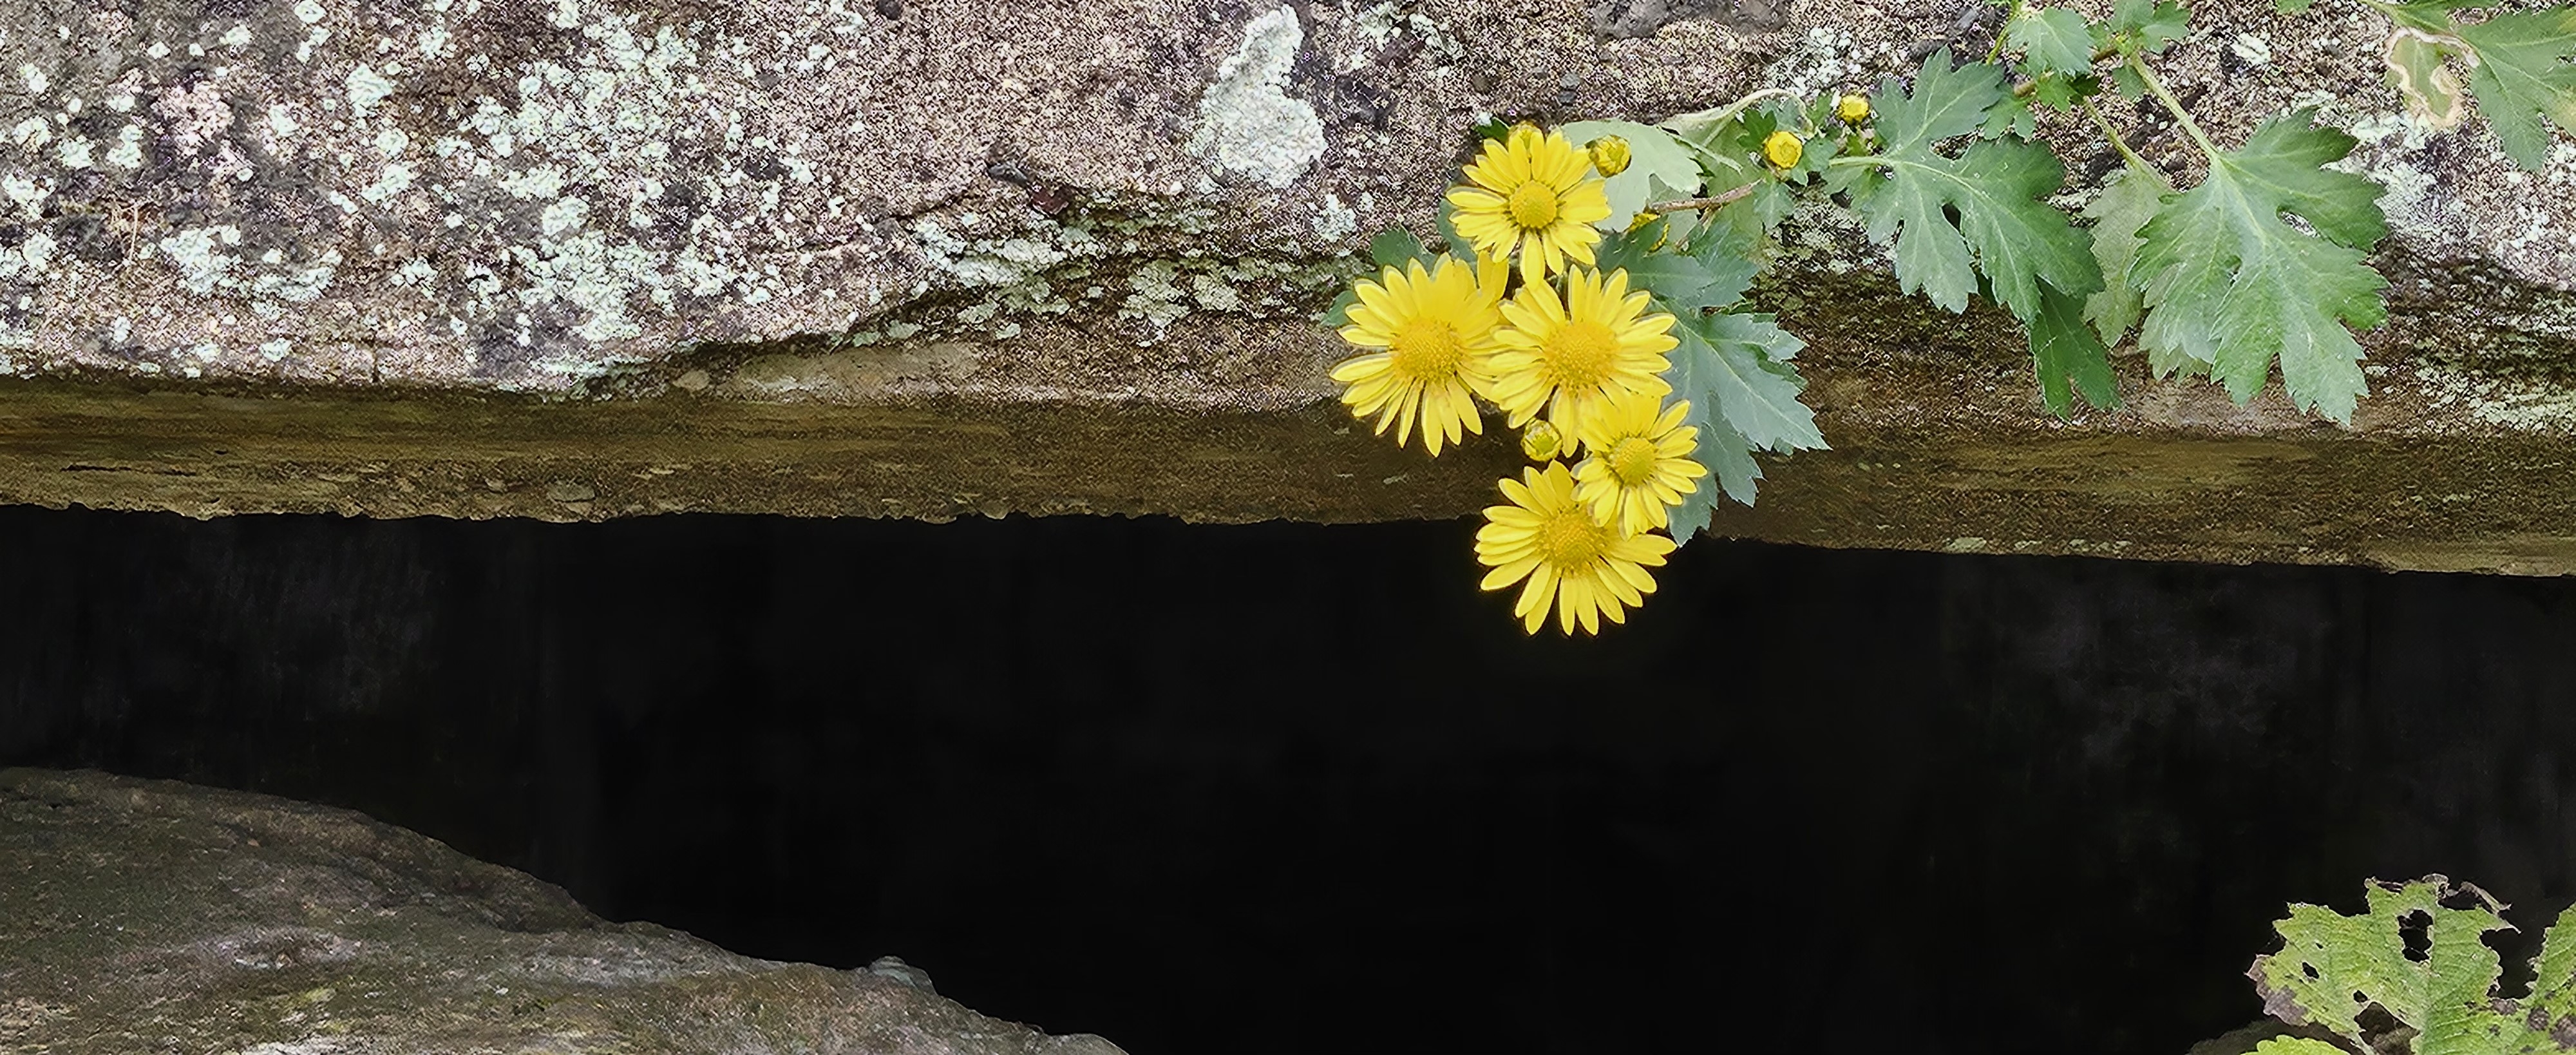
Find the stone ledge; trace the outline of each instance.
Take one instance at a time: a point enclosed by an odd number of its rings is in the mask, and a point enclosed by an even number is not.
[[[1432,461],[1370,441],[1335,408],[1325,370],[1341,348],[1310,321],[1375,228],[1425,220],[1453,173],[1465,126],[1496,113],[1555,120],[1693,110],[1761,85],[1857,86],[1979,32],[1897,0],[1665,5],[1258,3],[1132,0],[1002,13],[976,4],[646,5],[610,0],[431,0],[418,6],[252,0],[213,9],[166,0],[74,16],[30,0],[0,0],[15,33],[1,40],[0,167],[0,501],[131,509],[573,519],[684,511],[927,517],[1077,512],[1340,521],[1472,515],[1514,460],[1496,443]],[[2283,16],[2254,0],[2211,0],[2167,65],[2222,139],[2293,103],[2359,136],[2358,168],[2388,188],[2396,320],[2366,338],[2375,389],[2348,433],[2298,416],[2272,397],[2240,409],[2204,386],[2154,384],[2123,363],[2125,408],[2058,423],[2037,409],[2019,343],[1989,316],[1948,317],[1866,278],[1884,254],[1810,215],[1765,296],[1812,346],[1802,359],[1831,452],[1769,462],[1762,508],[1722,510],[1721,533],[1818,544],[2566,572],[2576,497],[2560,458],[2576,423],[2576,143],[2538,175],[2512,170],[2482,127],[2440,136],[2406,124],[2372,66],[2382,25],[2354,10]],[[2149,157],[2188,167],[2172,132],[2112,107]],[[2108,158],[2053,125],[2081,198]]]
[[[944,519],[975,514],[1167,514],[1198,521],[1362,521],[1466,516],[1493,500],[1493,479],[1519,464],[1510,446],[1491,438],[1436,459],[1392,447],[1343,415],[1326,386],[1245,388],[1164,376],[1155,398],[959,396],[882,377],[887,358],[749,348],[698,360],[691,384],[577,400],[390,390],[223,393],[199,389],[59,381],[0,385],[0,499],[37,504],[168,510],[199,516],[270,511],[580,520],[675,511]],[[1841,294],[1868,309],[1808,332],[1810,395],[1834,450],[1770,459],[1758,508],[1722,505],[1716,529],[1724,535],[1821,545],[2248,562],[2353,563],[2399,569],[2565,574],[2576,567],[2576,396],[2554,385],[2554,365],[2576,361],[2558,342],[2489,347],[2453,314],[2407,303],[2374,342],[2375,390],[2348,431],[2297,413],[2275,393],[2239,408],[2212,386],[2153,382],[2123,360],[2124,408],[2059,422],[2038,408],[2022,354],[1998,318],[1912,312],[1886,289]],[[1237,339],[1330,352],[1310,326],[1228,331]],[[2444,330],[2464,352],[2450,356],[2396,343]]]

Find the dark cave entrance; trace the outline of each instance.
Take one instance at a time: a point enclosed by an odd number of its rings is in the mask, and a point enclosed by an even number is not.
[[[1567,1052],[1762,1049],[2174,1053],[2261,1014],[2243,971],[2287,901],[2357,904],[2362,879],[2447,872],[2512,900],[2532,936],[2576,888],[2576,600],[2573,582],[1827,550],[1702,541],[1681,552],[1650,605],[1600,642],[1523,639],[1502,597],[1476,594],[1466,524],[1196,527],[1159,520],[1050,519],[938,524],[681,516],[580,526],[274,517],[220,519],[0,509],[0,763],[98,767],[347,805],[561,884],[605,916],[669,924],[749,955],[849,966],[901,954],[967,1006],[1057,1032],[1096,1031],[1139,1055],[1188,1052]]]

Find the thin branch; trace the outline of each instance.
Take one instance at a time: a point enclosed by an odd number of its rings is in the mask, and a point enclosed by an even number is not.
[[[1720,208],[1749,196],[1755,192],[1759,186],[1758,180],[1712,196],[1673,200],[1648,204],[1641,211],[1659,214]]]
[[[2131,164],[2144,169],[2154,170],[2156,168],[2133,150],[2090,98],[2080,100],[2084,109],[2092,118],[2118,153]]]
[[[2137,72],[2148,89],[2175,117],[2181,127],[2207,155],[2213,165],[2219,164],[2223,152],[2193,119],[2188,111],[2158,76],[2137,55],[2129,59],[2129,66]]]

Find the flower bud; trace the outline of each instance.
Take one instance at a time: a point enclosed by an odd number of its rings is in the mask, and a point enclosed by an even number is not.
[[[1533,462],[1545,462],[1554,459],[1560,451],[1561,437],[1557,429],[1545,419],[1538,419],[1528,424],[1523,431],[1521,445],[1525,455]]]
[[[1833,109],[1834,115],[1840,120],[1849,125],[1857,125],[1868,118],[1870,111],[1868,100],[1864,96],[1856,94],[1845,94],[1838,98]]]
[[[1629,144],[1624,138],[1614,135],[1601,137],[1591,141],[1587,146],[1594,167],[1603,177],[1616,176],[1627,168],[1631,161],[1631,152]]]
[[[1761,144],[1761,151],[1765,159],[1776,168],[1784,170],[1796,166],[1803,155],[1803,141],[1796,135],[1786,130],[1779,130],[1771,133]]]

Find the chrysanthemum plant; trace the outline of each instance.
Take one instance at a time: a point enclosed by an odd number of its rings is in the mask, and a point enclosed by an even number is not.
[[[2203,129],[2155,71],[2158,57],[2187,34],[2188,8],[2172,0],[2115,0],[2108,18],[2013,0],[1983,61],[1934,52],[1909,81],[1886,77],[1873,90],[1802,99],[1778,88],[1653,124],[1613,120],[1491,127],[1439,213],[1436,249],[1398,227],[1371,242],[1378,276],[1358,280],[1324,317],[1359,352],[1332,371],[1353,413],[1404,445],[1416,434],[1431,455],[1483,431],[1487,407],[1499,413],[1534,464],[1502,489],[1475,543],[1488,591],[1519,585],[1515,613],[1533,634],[1553,615],[1561,631],[1595,633],[1655,589],[1649,569],[1709,525],[1718,493],[1750,506],[1762,473],[1753,455],[1825,448],[1793,359],[1804,343],[1741,299],[1773,256],[1778,228],[1802,201],[1850,211],[1889,253],[1898,286],[1954,313],[1983,296],[2024,327],[2043,405],[2067,416],[2077,395],[2099,409],[2118,402],[2108,351],[2133,340],[2156,377],[2204,377],[2249,402],[2278,370],[2295,405],[2346,425],[2366,385],[2354,332],[2384,321],[2386,280],[2366,263],[2386,227],[2374,182],[2336,167],[2356,142],[2303,110],[2274,115],[2232,149]],[[2352,0],[2386,17],[2388,82],[2418,121],[2438,130],[2459,126],[2473,97],[2510,159],[2537,171],[2551,150],[2549,125],[2576,130],[2576,6],[2496,13],[2497,0]],[[2079,213],[2049,202],[2065,185],[2065,165],[2035,134],[2039,109],[2083,115],[2125,162]],[[2203,160],[2190,188],[2131,149],[2095,103],[2105,90],[2170,112]]]

